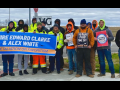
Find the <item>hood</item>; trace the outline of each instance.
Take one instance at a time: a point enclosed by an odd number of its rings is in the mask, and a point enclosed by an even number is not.
[[[24,26],[24,21],[22,20],[19,20],[18,23],[18,25],[21,25],[19,23],[22,21]]]
[[[90,29],[92,29],[92,23],[90,22],[88,22],[87,25],[90,23],[91,25]]]
[[[26,27],[28,28],[28,25],[26,24],[23,25],[23,31],[25,26]]]
[[[94,30],[98,27],[98,23],[97,20],[93,20],[92,23],[92,29]],[[93,22],[96,21],[96,27],[94,28],[93,26]]]
[[[55,21],[55,23],[58,22],[60,23],[58,24],[60,27],[61,22],[60,19],[56,19]]]
[[[74,29],[73,24],[72,22],[68,22],[68,23],[66,26],[67,31],[68,31],[71,33],[73,29]],[[70,29],[69,31],[67,25],[69,24],[72,25],[71,31]]]
[[[102,20],[104,23],[103,27],[100,27],[100,24],[99,25],[99,26],[102,31],[105,27],[105,21],[104,19],[101,19],[100,18],[99,24],[100,22]]]
[[[17,28],[17,23],[14,21],[13,20],[14,24],[14,28]]]
[[[70,20],[73,24],[74,27],[75,25],[75,23],[73,19],[71,18],[67,21],[69,22]]]
[[[7,28],[9,28],[9,25],[10,23],[14,23],[13,26],[14,29],[15,27],[15,25],[14,21],[10,21],[8,24]]]
[[[33,20],[36,19],[37,22],[37,19],[35,18],[33,18],[32,21],[33,24]]]

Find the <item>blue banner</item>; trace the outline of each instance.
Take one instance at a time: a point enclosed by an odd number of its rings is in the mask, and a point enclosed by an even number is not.
[[[0,32],[0,54],[22,54],[37,55],[42,55],[55,56],[56,50],[55,52],[57,40],[56,36],[47,34],[43,34],[35,33],[36,34],[32,33],[30,33],[24,32],[26,33],[20,32],[8,32],[10,33],[4,32]]]

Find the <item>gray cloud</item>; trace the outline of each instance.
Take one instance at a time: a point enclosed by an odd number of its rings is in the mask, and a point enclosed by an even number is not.
[[[41,16],[52,16],[53,18],[53,23],[56,18],[57,18],[61,19],[62,25],[66,25],[69,18],[73,18],[75,21],[76,25],[79,25],[80,21],[80,20],[85,18],[87,21],[92,22],[93,19],[94,21],[94,19],[98,21],[101,19],[104,19],[106,21],[106,25],[115,26],[120,26],[119,23],[120,23],[119,19],[120,21],[120,9],[118,8],[39,8],[38,15]],[[27,8],[12,8],[10,9],[11,11],[11,15],[10,13],[11,19],[19,20],[20,19],[29,19],[29,9]],[[0,20],[4,20],[9,18],[9,8],[0,8]],[[31,8],[31,15],[33,18],[34,14],[34,10],[35,9]]]

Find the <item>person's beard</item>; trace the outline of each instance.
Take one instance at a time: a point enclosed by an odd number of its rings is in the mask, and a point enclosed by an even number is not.
[[[86,27],[81,27],[81,29],[85,29],[87,27],[85,26]]]

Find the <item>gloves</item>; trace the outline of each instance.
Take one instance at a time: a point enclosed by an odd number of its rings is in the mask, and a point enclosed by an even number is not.
[[[9,33],[9,30],[7,30],[7,33]]]
[[[54,33],[55,36],[58,36],[56,35],[58,34]]]
[[[70,41],[67,39],[64,40],[65,44],[66,43]]]

